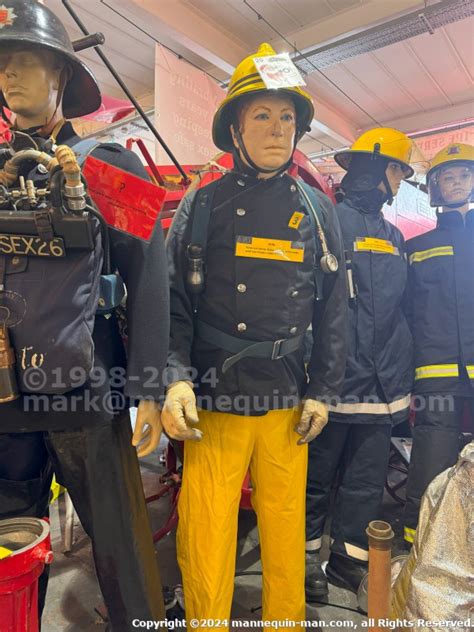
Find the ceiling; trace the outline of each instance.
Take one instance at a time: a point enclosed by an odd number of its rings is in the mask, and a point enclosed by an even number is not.
[[[159,41],[190,62],[212,75],[218,81],[227,82],[236,64],[264,41],[270,42],[278,52],[291,52],[297,64],[305,73],[304,78],[316,105],[316,115],[310,133],[300,146],[307,154],[317,154],[348,145],[361,131],[377,125],[392,126],[410,132],[466,123],[474,118],[474,0],[322,0],[204,0],[70,0],[71,4],[90,31],[102,31],[106,38],[104,51],[133,93],[148,107],[153,107],[154,77],[154,42]],[[104,92],[112,96],[123,97],[123,93],[93,50],[80,53],[94,71]],[[81,34],[59,0],[45,0],[65,23],[72,37],[77,39]]]

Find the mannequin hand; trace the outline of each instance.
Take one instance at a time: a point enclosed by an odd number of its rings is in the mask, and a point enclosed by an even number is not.
[[[304,403],[300,420],[294,430],[303,437],[296,442],[300,445],[310,442],[320,434],[327,422],[329,412],[327,404],[316,400],[307,399]]]
[[[179,381],[168,387],[165,401],[162,413],[162,422],[165,430],[169,437],[179,440],[201,440],[202,436],[202,432],[194,428],[190,428],[187,422],[194,424],[199,422],[196,406],[196,399],[191,382]]]
[[[132,441],[133,446],[138,446],[137,455],[140,458],[146,456],[156,449],[159,443],[163,427],[161,421],[161,413],[157,402],[150,400],[140,400],[138,407],[135,429],[133,434]]]

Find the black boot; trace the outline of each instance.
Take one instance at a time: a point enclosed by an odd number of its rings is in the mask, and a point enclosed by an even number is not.
[[[317,602],[327,602],[328,594],[328,581],[321,565],[320,551],[314,551],[306,552],[305,563],[305,589],[306,601],[310,603]]]
[[[348,557],[332,552],[330,556],[326,571],[327,578],[330,583],[334,585],[348,590],[356,594],[363,578],[368,571],[368,563]]]

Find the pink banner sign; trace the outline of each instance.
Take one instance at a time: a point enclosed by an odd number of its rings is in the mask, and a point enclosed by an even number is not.
[[[448,145],[454,143],[462,143],[474,145],[474,126],[470,126],[462,129],[449,131],[416,138],[416,143],[426,160],[431,160],[435,154]]]
[[[158,130],[165,139],[181,164],[204,164],[219,151],[212,142],[212,121],[214,113],[225,96],[225,92],[210,76],[181,60],[158,44],[156,50],[155,91],[155,122]],[[156,163],[162,165],[170,164],[170,160],[161,147],[157,145]]]

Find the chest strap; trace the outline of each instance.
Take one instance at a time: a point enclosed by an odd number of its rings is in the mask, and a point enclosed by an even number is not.
[[[228,352],[234,354],[223,363],[222,372],[225,373],[232,366],[245,357],[260,358],[264,358],[272,360],[278,360],[289,354],[298,350],[303,344],[304,334],[287,339],[281,339],[274,341],[266,341],[260,342],[242,339],[228,334],[198,319],[195,324],[197,336],[204,341]]]
[[[302,180],[298,180],[298,187],[301,187],[312,202],[312,204],[308,204],[304,197],[300,194],[300,202],[306,211],[311,225],[313,238],[315,246],[315,259],[313,263],[313,267],[315,290],[315,299],[319,301],[324,298],[324,274],[319,264],[320,252],[319,241],[317,237],[318,233],[318,223],[322,228],[324,232],[325,222],[324,217],[320,209],[319,201],[315,195],[313,188]],[[210,219],[214,196],[216,190],[221,180],[217,180],[198,190],[193,203],[194,206],[192,220],[191,239],[190,244],[199,244],[203,249],[205,258],[208,238],[208,226]]]

